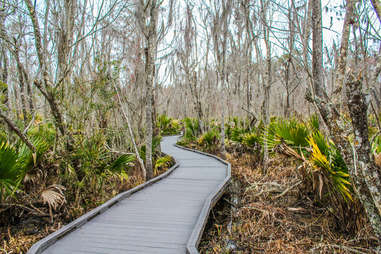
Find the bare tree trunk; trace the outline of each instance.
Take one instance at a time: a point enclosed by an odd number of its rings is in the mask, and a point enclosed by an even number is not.
[[[334,106],[320,97],[316,97],[312,99],[307,95],[310,101],[314,102],[330,132],[331,137],[335,144],[342,153],[352,179],[355,191],[359,199],[365,210],[376,237],[381,238],[381,193],[380,174],[370,154],[370,147],[368,134],[367,115],[367,105],[365,97],[362,92],[362,86],[361,81],[350,74],[346,87],[349,111],[352,119],[353,130],[355,137],[354,148],[349,142],[347,138],[349,133],[341,127],[339,115]],[[314,19],[313,26],[313,51],[321,52],[321,23],[315,21],[321,19],[321,15],[320,1],[313,1],[313,15]],[[321,92],[321,84],[315,75],[322,75],[321,63],[322,63],[321,55],[317,54],[313,54],[313,74],[314,86],[320,86],[315,91]],[[343,57],[347,55],[342,53],[340,57]],[[346,58],[339,61],[345,62]]]
[[[339,94],[341,94],[342,89],[344,81],[346,66],[346,61],[348,52],[348,48],[350,32],[350,26],[353,22],[353,12],[354,8],[355,0],[347,0],[346,12],[344,20],[340,50],[340,56],[338,59],[336,71],[336,77],[334,86],[335,92],[334,90],[334,95],[337,95],[339,98],[337,98],[337,102],[341,101]]]
[[[348,156],[346,162],[349,166],[351,175],[355,182],[355,189],[359,198],[367,213],[371,225],[377,237],[381,239],[381,182],[380,168],[377,167],[372,156],[368,133],[368,117],[367,113],[368,103],[362,91],[362,82],[350,74],[348,79],[346,91],[347,95],[349,112],[352,120],[353,132],[355,136],[353,154],[352,158]]]
[[[156,0],[147,0],[147,2],[141,1],[138,2],[137,15],[137,19],[138,23],[141,28],[146,40],[145,54],[146,96],[146,162],[147,180],[151,179],[153,176],[152,147],[153,131],[153,110],[152,106],[153,96],[153,84],[155,73],[154,67],[157,47],[157,21],[160,2],[159,4]]]
[[[130,120],[129,116],[129,112],[128,105],[126,111],[124,110],[122,102],[120,97],[118,88],[117,88],[114,83],[114,86],[118,100],[122,113],[122,114],[125,119],[126,120],[130,138],[135,152],[136,157],[140,165],[142,172],[143,177],[144,181],[147,177],[146,175],[147,173],[144,164],[144,162],[140,156],[139,151],[136,144],[135,139],[135,137],[132,129]]]
[[[28,114],[26,108],[25,89],[25,85],[24,74],[25,70],[20,61],[19,54],[19,49],[17,45],[15,47],[14,53],[17,65],[19,81],[20,90],[21,106],[22,111],[23,115],[23,118],[25,126],[27,126],[28,120],[27,115],[28,117]],[[16,43],[16,41],[15,40],[15,45]]]
[[[313,35],[312,42],[313,46],[312,57],[312,68],[313,84],[315,96],[320,98],[324,98],[323,72],[323,55],[322,48],[323,50],[322,33],[322,19],[321,12],[322,14],[321,5],[321,0],[311,0],[310,4],[312,4],[312,25]]]
[[[50,86],[47,69],[47,65],[43,48],[42,43],[42,39],[39,24],[34,6],[30,0],[25,0],[33,26],[35,45],[36,50],[38,59],[42,74],[43,81],[45,89],[40,82],[36,81],[34,83],[49,103],[54,119],[59,130],[62,136],[66,136],[66,129],[63,120],[62,115],[55,98],[53,91],[53,87]],[[68,138],[71,140],[71,137]]]
[[[4,114],[0,108],[0,116],[6,123],[11,130],[16,133],[16,134],[28,147],[33,153],[36,153],[37,151],[35,147],[29,140],[25,135],[25,134],[21,132],[15,124]]]
[[[266,50],[266,70],[265,72],[266,82],[263,82],[263,86],[264,96],[262,106],[262,118],[266,127],[269,123],[269,113],[270,115],[269,108],[270,92],[272,80],[272,76],[271,69],[272,71],[271,58],[271,44],[269,36],[269,26],[266,15],[268,10],[267,3],[264,2],[264,0],[261,0],[261,11],[264,39]],[[269,157],[268,145],[266,141],[264,143],[264,148],[263,169],[265,173],[267,169],[267,164]]]
[[[1,81],[5,84],[7,85],[2,88],[2,93],[4,94],[4,98],[3,102],[9,109],[9,104],[8,85],[8,61],[7,56],[5,50],[5,46],[2,46],[2,66],[1,71],[2,69],[1,77]],[[0,21],[1,23],[1,19]]]

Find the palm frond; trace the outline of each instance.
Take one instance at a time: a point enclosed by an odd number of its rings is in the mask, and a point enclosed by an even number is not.
[[[136,161],[135,160],[135,155],[131,155],[125,154],[120,156],[112,162],[109,168],[111,172],[119,172],[123,171],[126,167],[131,166],[132,162]]]
[[[47,204],[48,204],[49,207],[54,209],[55,210],[59,207],[63,205],[66,201],[65,197],[63,193],[63,192],[65,189],[63,186],[54,184],[54,185],[49,186],[48,188],[41,192],[41,197],[44,203]]]

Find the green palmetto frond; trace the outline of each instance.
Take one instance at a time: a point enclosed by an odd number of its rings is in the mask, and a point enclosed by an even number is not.
[[[259,144],[260,140],[260,137],[255,133],[248,133],[244,135],[243,135],[242,139],[242,143],[245,145],[249,147],[253,147],[258,144]]]
[[[307,139],[309,135],[309,130],[305,123],[298,121],[294,119],[288,120],[274,120],[265,128],[264,133],[262,139],[262,143],[266,142],[270,150],[276,146],[284,142],[289,146],[295,148],[301,148],[308,147],[308,143]]]
[[[314,133],[318,131],[319,131],[320,128],[319,117],[315,114],[311,116],[308,121],[308,126],[311,130]]]
[[[199,129],[199,124],[197,119],[187,118],[185,118],[184,121],[185,129],[184,138],[190,141],[194,141],[197,137]]]
[[[165,156],[158,158],[155,163],[154,169],[155,171],[155,175],[157,174],[159,170],[169,167],[171,165],[172,159],[170,156]]]
[[[312,152],[310,158],[310,160],[317,170],[322,170],[323,174],[325,174],[330,181],[331,184],[334,189],[335,190],[342,195],[345,200],[353,200],[350,180],[347,167],[343,159],[341,153],[337,149],[332,142],[330,143],[318,132],[309,137],[308,141],[312,148]]]
[[[208,149],[211,149],[212,147],[217,145],[220,137],[218,131],[215,129],[213,129],[203,134],[197,141],[200,146],[203,146]]]
[[[136,155],[124,154],[120,156],[111,163],[109,167],[109,170],[113,172],[120,172],[127,168],[127,167],[131,166],[131,163],[135,161],[136,157],[134,156]]]
[[[15,148],[8,143],[3,140],[0,144],[0,199],[4,196],[12,194],[17,187],[20,181],[23,174],[24,169],[18,167],[18,154]]]

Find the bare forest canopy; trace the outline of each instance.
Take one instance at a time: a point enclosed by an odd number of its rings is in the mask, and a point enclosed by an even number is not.
[[[13,202],[21,189],[29,201],[30,194],[49,190],[56,193],[53,199],[44,199],[49,205],[50,212],[66,201],[78,208],[90,200],[80,191],[96,191],[103,188],[111,171],[116,182],[107,182],[115,187],[119,181],[130,187],[154,176],[170,165],[171,160],[159,151],[160,135],[178,133],[182,127],[178,119],[189,117],[197,120],[197,135],[209,130],[212,123],[219,126],[219,150],[225,154],[226,123],[235,117],[248,120],[245,127],[264,129],[277,117],[304,119],[318,114],[324,135],[330,138],[342,155],[353,184],[356,197],[366,213],[376,235],[381,237],[381,195],[380,171],[374,162],[374,154],[370,147],[379,135],[381,104],[381,0],[64,0],[0,0],[0,170],[0,203]],[[261,152],[264,170],[269,158],[269,146],[266,132],[262,132]],[[127,178],[126,167],[136,173],[136,179],[128,184],[124,182]],[[73,181],[77,184],[63,196],[64,185]],[[368,128],[372,123],[378,131],[369,135]],[[74,210],[71,219],[87,210]],[[96,200],[91,204],[95,205],[103,201]]]

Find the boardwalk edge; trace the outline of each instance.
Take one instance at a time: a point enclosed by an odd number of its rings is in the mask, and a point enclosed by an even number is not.
[[[40,254],[46,249],[53,244],[58,240],[63,237],[67,234],[79,228],[84,224],[107,210],[120,201],[143,189],[164,178],[170,175],[175,169],[179,167],[179,163],[175,162],[177,163],[169,169],[164,173],[150,180],[127,191],[121,193],[117,195],[100,206],[97,207],[56,231],[47,236],[36,243],[28,250],[27,254]]]
[[[227,175],[223,181],[223,182],[219,184],[217,188],[208,196],[204,204],[200,214],[194,227],[190,237],[187,243],[186,250],[186,254],[199,254],[197,249],[199,244],[207,222],[209,217],[210,212],[225,191],[229,184],[231,179],[231,164],[228,162],[222,159],[217,156],[197,150],[185,147],[175,144],[176,147],[186,150],[201,154],[206,156],[211,157],[221,162],[227,166]]]

